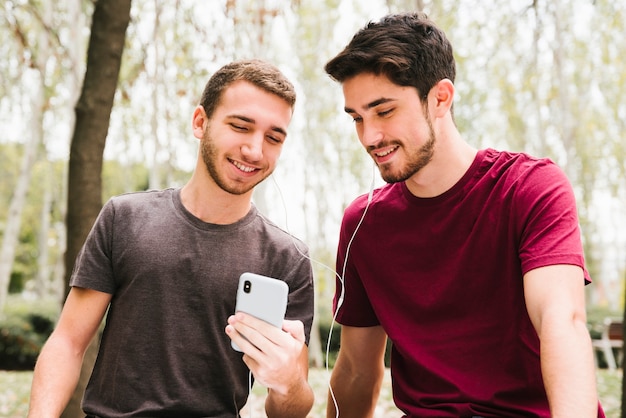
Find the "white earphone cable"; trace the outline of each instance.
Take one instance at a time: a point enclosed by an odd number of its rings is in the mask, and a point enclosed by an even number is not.
[[[344,280],[349,253],[357,232],[363,222],[372,200],[375,185],[376,165],[373,165],[372,179],[368,196],[367,203],[359,221],[347,245],[341,275],[336,272],[336,270],[328,266],[322,262],[314,259],[303,252],[298,246],[293,235],[290,231],[288,225],[287,207],[281,190],[274,176],[271,176],[279,194],[285,213],[285,229],[290,236],[297,251],[304,257],[312,262],[317,264],[330,271],[335,275],[339,282],[341,287],[340,293],[330,326],[326,345],[325,360],[325,364],[327,374],[330,372],[329,367],[329,356],[333,330],[339,310],[343,303],[346,293]],[[328,384],[329,392],[336,410],[336,418],[339,418],[339,407],[329,380]]]

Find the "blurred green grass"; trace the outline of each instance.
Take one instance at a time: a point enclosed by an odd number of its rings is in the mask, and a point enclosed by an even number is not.
[[[0,371],[0,417],[7,418],[22,418],[26,416],[28,407],[28,400],[33,372],[22,372]],[[622,370],[611,371],[606,369],[597,369],[597,380],[600,399],[606,414],[607,418],[619,418],[620,414]],[[316,394],[315,404],[309,418],[315,418],[325,417],[326,402],[329,372],[322,369],[311,369],[309,380]],[[376,416],[383,418],[400,416],[392,401],[389,375],[387,372],[378,404]],[[241,417],[251,416],[255,418],[264,417],[263,407],[265,388],[255,385],[247,407],[242,412]]]
[[[32,378],[32,372],[28,371],[21,371],[17,372],[9,371],[0,371],[0,417],[15,418],[21,418],[26,417],[27,413],[29,395]]]

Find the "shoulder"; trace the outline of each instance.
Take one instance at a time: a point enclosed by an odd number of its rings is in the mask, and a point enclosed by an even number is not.
[[[165,204],[169,208],[172,204],[176,189],[165,189],[163,190],[154,190],[131,192],[118,195],[112,197],[107,201],[103,207],[103,212],[110,212],[116,214],[120,213],[127,214],[138,212],[147,211],[155,212]]]
[[[96,225],[109,224],[124,227],[138,220],[144,221],[161,217],[166,213],[171,211],[173,201],[172,197],[176,189],[166,189],[158,191],[149,191],[131,192],[114,196],[108,199],[102,208],[97,218]]]
[[[363,194],[354,199],[345,209],[343,220],[344,224],[353,224],[358,222],[361,218],[366,210],[370,211],[374,210],[379,211],[392,211],[404,206],[405,198],[405,193],[411,193],[406,191],[404,183],[396,183],[392,184],[387,184],[381,187],[375,189],[370,193]]]
[[[485,177],[497,179],[498,193],[501,201],[510,201],[511,216],[518,221],[519,227],[527,230],[536,226],[538,231],[547,230],[554,230],[556,223],[571,222],[571,226],[577,226],[577,218],[576,199],[573,188],[564,171],[549,158],[539,158],[523,153],[498,152],[492,153],[493,161],[492,167]]]
[[[525,153],[500,151],[487,149],[482,164],[482,177],[490,183],[495,181],[508,190],[513,190],[519,193],[542,193],[552,191],[556,189],[571,188],[569,181],[563,170],[551,159],[536,157]]]
[[[126,193],[114,196],[110,198],[107,204],[116,207],[129,207],[138,206],[155,203],[159,201],[167,200],[171,200],[172,196],[176,193],[176,189],[168,188],[170,189],[156,190],[138,191]]]
[[[285,249],[292,249],[303,253],[308,254],[308,246],[300,239],[288,231],[279,226],[269,219],[256,209],[255,208],[256,213],[255,217],[255,221],[258,226],[259,233],[263,235],[263,238],[266,242],[278,247]]]
[[[504,174],[515,175],[530,175],[534,173],[553,173],[560,176],[564,175],[563,171],[550,158],[540,157],[536,157],[526,153],[520,152],[497,151],[492,149],[486,149],[483,162],[491,171],[497,171]]]

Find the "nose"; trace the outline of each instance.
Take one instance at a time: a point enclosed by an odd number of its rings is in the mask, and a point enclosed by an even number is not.
[[[264,135],[261,133],[256,133],[248,137],[247,141],[242,144],[241,148],[241,152],[245,159],[251,162],[261,161],[263,154],[263,147]]]
[[[382,141],[384,135],[379,125],[371,121],[367,122],[364,119],[361,126],[360,132],[358,132],[362,145],[367,148],[375,146]]]

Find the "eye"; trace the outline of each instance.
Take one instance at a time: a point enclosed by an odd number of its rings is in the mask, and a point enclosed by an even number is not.
[[[392,111],[395,109],[387,109],[389,110],[384,110],[377,113],[379,117],[383,117],[387,116],[392,113]]]
[[[276,128],[278,129],[271,129],[265,132],[265,136],[266,138],[270,143],[278,145],[283,144],[286,138],[286,132],[285,132],[281,129]]]
[[[279,137],[271,135],[267,135],[268,140],[273,143],[276,144],[282,144],[284,140],[284,138]]]
[[[233,130],[240,132],[247,132],[248,130],[248,128],[242,125],[237,124],[233,123],[228,124],[230,125]]]
[[[363,120],[364,119],[360,116],[354,116],[353,118],[353,122],[357,123],[361,123]]]

